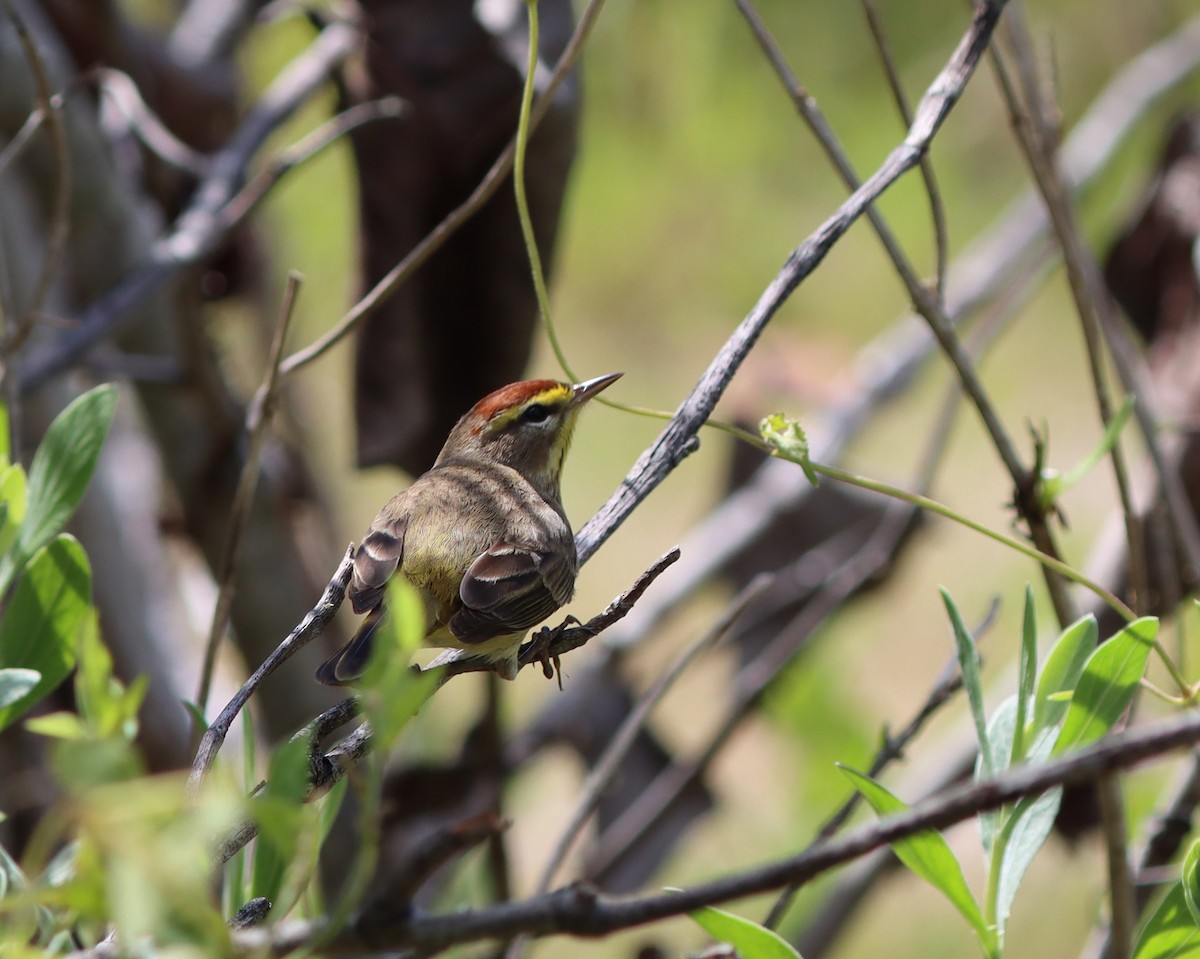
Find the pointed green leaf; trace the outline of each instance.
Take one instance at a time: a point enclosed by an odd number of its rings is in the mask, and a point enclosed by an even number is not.
[[[742,959],[801,959],[800,954],[784,939],[775,932],[749,920],[717,908],[707,907],[689,913],[690,917],[716,941],[732,945]]]
[[[1025,733],[1033,708],[1033,701],[1036,681],[1037,659],[1037,640],[1036,611],[1032,589],[1027,583],[1026,587],[1019,661],[1016,712],[1009,761],[1010,767],[1024,759],[1026,746]]]
[[[1144,673],[1158,631],[1158,619],[1146,617],[1131,623],[1102,645],[1088,658],[1071,700],[1053,751],[1057,754],[1084,747],[1103,736],[1118,720],[1129,704]]]
[[[115,411],[117,396],[116,388],[109,384],[97,387],[75,399],[53,421],[34,456],[28,479],[28,507],[15,546],[0,565],[0,591],[4,590],[27,560],[59,532],[78,506],[93,472]]]
[[[0,729],[10,724],[65,679],[75,662],[77,641],[81,630],[91,615],[91,573],[84,550],[73,537],[63,534],[35,555],[19,582],[0,622],[0,666],[37,670],[41,680],[21,699],[0,709]]]
[[[34,688],[41,679],[41,674],[36,670],[30,668],[0,668],[0,709],[9,706],[23,698]]]
[[[1058,694],[1074,690],[1088,658],[1097,647],[1099,637],[1095,618],[1089,614],[1066,628],[1054,642],[1040,673],[1035,692],[1033,716],[1029,739],[1055,727],[1066,713],[1070,699],[1059,698]]]
[[[986,922],[966,883],[959,863],[943,837],[937,831],[929,830],[892,843],[891,846],[896,855],[910,870],[943,893],[974,928],[987,954],[994,953],[994,933]],[[909,808],[903,801],[872,779],[848,767],[839,765],[841,770],[880,816],[904,811]]]
[[[946,588],[939,588],[953,629],[960,668],[977,734],[982,762],[981,769],[986,779],[1003,768],[1003,758],[996,755],[989,742],[980,675],[978,654],[974,640],[965,626],[955,603]]]
[[[1175,883],[1143,928],[1134,946],[1132,959],[1200,959],[1200,931],[1187,906],[1182,883]]]

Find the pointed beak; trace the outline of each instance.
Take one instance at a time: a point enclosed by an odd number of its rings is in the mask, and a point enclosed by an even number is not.
[[[597,377],[574,385],[573,396],[570,406],[579,407],[612,384],[624,374],[620,372]]]

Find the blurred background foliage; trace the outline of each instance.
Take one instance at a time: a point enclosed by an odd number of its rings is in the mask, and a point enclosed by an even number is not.
[[[808,135],[733,4],[723,0],[610,0],[583,55],[585,101],[578,159],[567,197],[552,297],[556,326],[569,359],[584,376],[623,369],[616,399],[672,410],[793,248],[844,200],[845,192]],[[1031,580],[1046,611],[1038,570],[964,530],[929,521],[893,576],[842,611],[772,689],[767,710],[744,725],[713,769],[718,803],[661,871],[664,882],[680,886],[801,847],[849,789],[832,763],[867,766],[884,727],[907,721],[954,652],[936,585],[949,587],[969,620],[979,620],[994,596],[1000,599],[1000,620],[984,641],[985,681],[1002,679],[1016,652],[1022,585]],[[800,418],[837,398],[858,349],[906,311],[907,297],[868,226],[859,222],[776,316],[718,412],[754,421],[777,408]],[[1025,439],[1027,421],[1048,431],[1050,464],[1065,469],[1091,450],[1100,435],[1076,318],[1060,271],[1055,271],[980,366],[1012,435]],[[356,196],[349,148],[342,143],[296,171],[272,193],[258,217],[273,305],[289,268],[305,275],[291,345],[310,342],[347,309],[355,296]],[[761,0],[759,8],[801,81],[820,104],[861,175],[870,173],[904,135],[858,4]],[[1066,131],[1124,62],[1195,15],[1188,0],[1049,0],[1025,7],[1044,68],[1053,80]],[[951,257],[991,223],[1030,182],[986,62],[935,142],[931,155],[946,206]],[[390,468],[355,471],[348,344],[286,384],[297,435],[310,450],[338,537],[355,540],[381,504],[406,479]],[[708,430],[700,447],[586,566],[571,610],[584,619],[598,610],[656,556],[679,540],[723,495],[732,440]],[[1007,943],[1011,956],[1075,955],[1104,905],[1100,844],[1090,839],[1074,849],[1055,841],[1036,862],[1016,902]],[[873,896],[833,955],[967,955],[975,949],[971,932],[936,895],[911,876],[896,876]],[[1200,98],[1200,78],[1193,77],[1151,110],[1079,206],[1089,240],[1102,252],[1147,186],[1171,116]],[[602,503],[661,427],[660,421],[596,407],[582,423],[564,481],[566,509],[577,527]],[[548,752],[521,774],[507,798],[517,891],[529,889],[577,792],[580,772],[572,758]],[[908,486],[950,378],[936,356],[917,382],[857,439],[847,460],[857,472]],[[968,4],[946,0],[887,0],[878,5],[908,92],[915,99],[941,66],[967,24]],[[1004,529],[1011,521],[1009,484],[972,411],[963,410],[932,494],[981,522]],[[703,744],[730,669],[719,654],[702,663],[657,715],[656,728],[670,747],[686,750]],[[464,676],[416,720],[403,747],[410,757],[452,755],[484,696],[482,680]],[[294,18],[254,28],[240,52],[248,104],[312,36],[311,26]],[[1116,503],[1110,472],[1098,468],[1067,495],[1067,559],[1082,565]],[[879,207],[926,277],[934,261],[928,201],[917,176],[909,173]],[[711,622],[730,595],[719,585],[675,616],[634,658],[630,673],[653,678],[676,651]],[[245,319],[263,303],[226,301],[212,309],[223,360],[249,394],[261,375],[263,349]],[[693,926],[681,920],[599,941],[537,943],[535,955],[623,956],[649,941],[690,948],[702,940]],[[966,704],[954,703],[909,751],[915,769],[957,740],[964,727]],[[556,688],[527,670],[504,703],[511,720],[529,716]],[[1130,823],[1143,824],[1167,776],[1160,770],[1130,776]],[[335,98],[329,93],[275,135],[282,145],[330,114]],[[981,880],[972,825],[950,833],[975,885]],[[538,337],[531,375],[560,374],[543,337]],[[799,924],[820,901],[822,882],[803,895],[784,928]],[[170,18],[168,4],[131,3],[148,22]],[[565,683],[589,655],[585,649],[564,661]],[[738,903],[737,912],[760,919],[765,900]],[[1179,645],[1195,664],[1195,622]],[[895,782],[920,789],[899,769]]]

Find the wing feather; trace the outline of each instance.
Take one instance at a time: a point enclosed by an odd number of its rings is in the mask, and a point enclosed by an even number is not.
[[[574,567],[565,557],[524,547],[501,544],[481,554],[466,572],[459,589],[459,597],[464,605],[450,619],[447,626],[459,641],[468,645],[481,643],[498,636],[525,631],[540,622],[570,600],[574,586]]]
[[[405,515],[385,526],[373,529],[367,534],[355,555],[352,579],[348,591],[348,595],[355,613],[362,613],[374,609],[382,602],[387,582],[395,572],[403,559],[405,535],[409,516]]]

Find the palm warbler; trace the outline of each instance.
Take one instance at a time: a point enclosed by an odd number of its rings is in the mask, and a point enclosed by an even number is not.
[[[455,424],[433,467],[379,511],[356,554],[348,595],[355,612],[369,615],[353,639],[316,671],[321,683],[340,686],[362,675],[371,653],[371,638],[383,613],[383,600],[388,579],[398,570],[417,590],[425,603],[427,623],[426,645],[462,649],[492,659],[495,671],[506,679],[516,678],[518,650],[527,631],[568,602],[573,594],[578,565],[573,534],[561,503],[560,477],[580,407],[622,375],[618,372],[575,384],[542,379],[512,383],[484,397]]]

